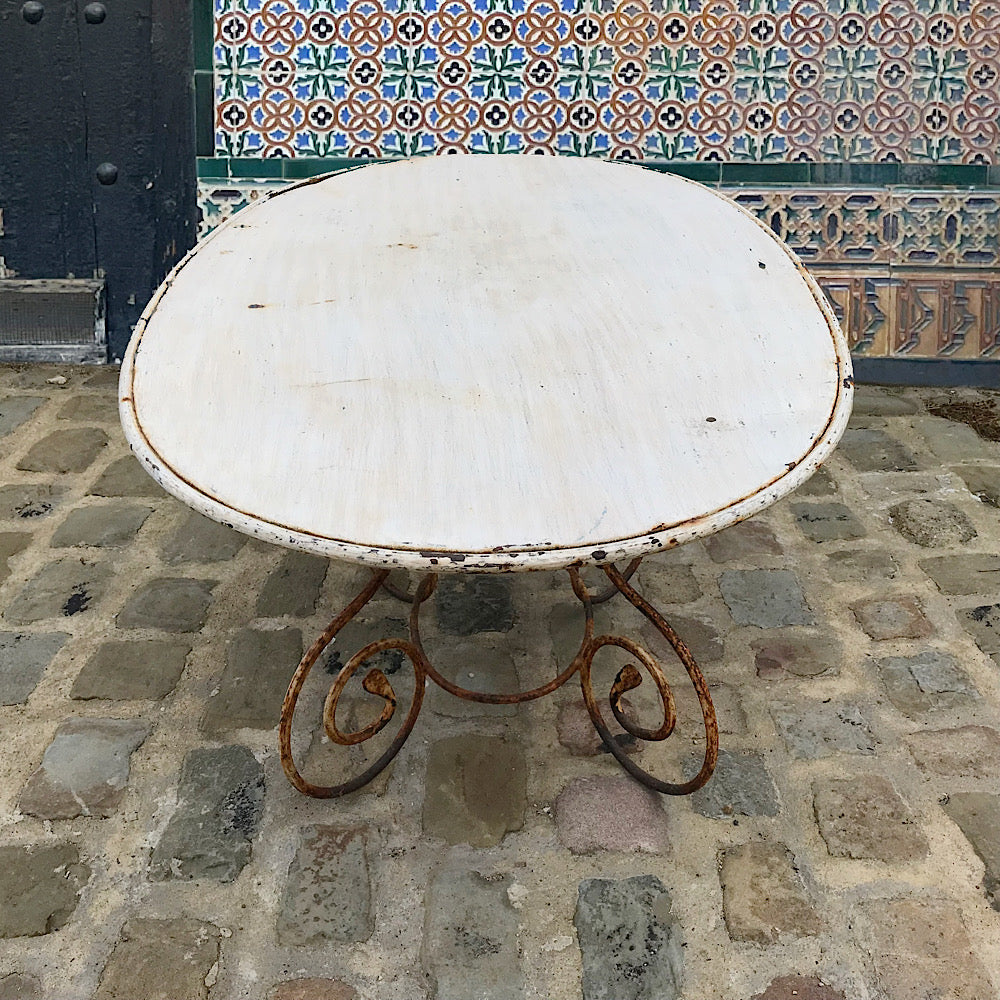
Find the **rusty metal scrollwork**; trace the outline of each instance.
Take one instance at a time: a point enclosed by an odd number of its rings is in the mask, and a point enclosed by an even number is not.
[[[419,629],[419,611],[436,588],[436,574],[424,575],[412,594],[389,583],[389,570],[374,571],[365,586],[310,647],[297,668],[284,699],[279,730],[281,764],[291,784],[306,795],[322,798],[340,797],[363,786],[386,767],[402,747],[413,728],[420,711],[427,680],[461,699],[488,704],[519,704],[553,693],[579,671],[582,691],[591,719],[607,748],[631,776],[653,789],[671,795],[688,794],[705,784],[713,772],[718,756],[718,729],[708,687],[692,655],[660,613],[628,582],[642,559],[634,559],[623,573],[611,564],[601,567],[612,585],[598,594],[591,594],[576,567],[569,570],[572,586],[585,611],[584,637],[574,660],[550,682],[525,692],[502,693],[470,691],[449,681],[432,666],[424,652]],[[383,731],[396,714],[397,698],[389,678],[375,666],[362,679],[362,689],[384,702],[378,718],[354,732],[341,731],[336,719],[338,703],[349,681],[373,656],[395,649],[409,660],[415,675],[414,693],[407,715],[391,744],[375,762],[355,778],[336,786],[320,786],[305,780],[294,763],[291,746],[292,720],[300,692],[314,664],[340,631],[381,589],[410,604],[408,639],[393,638],[369,642],[342,666],[324,702],[323,720],[326,733],[333,742],[346,747],[362,743]],[[663,741],[673,733],[677,720],[674,695],[657,659],[636,642],[623,636],[594,634],[593,606],[620,592],[665,636],[685,667],[697,693],[702,711],[706,737],[704,761],[697,776],[681,784],[664,782],[638,766],[614,738],[605,721],[593,691],[591,669],[596,654],[607,646],[623,650],[649,675],[657,691],[663,714],[663,722],[654,728],[640,726],[629,718],[622,704],[623,696],[643,683],[643,672],[630,662],[619,671],[609,693],[610,710],[621,727],[636,740]]]
[[[422,706],[426,675],[430,667],[419,640],[417,618],[421,606],[434,591],[438,579],[432,574],[424,577],[413,596],[410,618],[410,640],[386,639],[369,643],[351,657],[339,672],[325,700],[323,714],[324,727],[331,740],[344,747],[361,743],[378,734],[393,718],[397,705],[396,695],[388,678],[379,668],[373,668],[363,677],[362,686],[365,691],[383,699],[384,705],[378,718],[358,731],[345,733],[338,726],[336,720],[337,705],[347,683],[363,664],[381,652],[392,649],[400,650],[411,663],[415,676],[414,694],[407,716],[392,743],[374,763],[358,776],[340,785],[322,786],[311,783],[302,776],[294,762],[291,745],[292,720],[301,690],[314,664],[344,626],[355,617],[385,583],[388,570],[374,572],[367,584],[316,640],[299,663],[283,701],[279,729],[280,754],[283,770],[293,786],[305,794],[318,798],[340,797],[360,788],[382,771],[399,752],[413,728]]]
[[[635,738],[648,741],[661,741],[670,736],[676,724],[676,713],[673,694],[656,658],[630,639],[610,635],[594,636],[593,600],[577,569],[569,570],[574,592],[584,605],[586,618],[584,640],[574,662],[580,672],[581,689],[592,721],[607,748],[629,774],[645,785],[664,794],[675,795],[688,794],[703,786],[711,776],[718,760],[718,726],[707,683],[691,653],[662,615],[629,583],[625,575],[611,564],[601,567],[615,588],[651,622],[671,645],[684,666],[698,695],[705,729],[705,750],[702,766],[695,777],[681,784],[663,781],[641,768],[614,738],[604,719],[594,693],[591,677],[591,666],[598,651],[608,645],[624,649],[647,670],[656,687],[663,711],[663,723],[655,729],[638,726],[627,717],[621,705],[622,695],[642,684],[642,674],[633,664],[627,664],[618,673],[608,696],[612,713],[624,730]]]

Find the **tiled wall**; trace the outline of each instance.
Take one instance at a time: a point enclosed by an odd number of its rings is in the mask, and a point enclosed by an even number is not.
[[[348,159],[450,152],[534,152],[633,158],[718,186],[761,217],[795,248],[828,292],[858,355],[1000,359],[1000,2],[973,0],[388,0],[218,0],[202,0],[196,42],[203,229],[268,187],[342,166]]]

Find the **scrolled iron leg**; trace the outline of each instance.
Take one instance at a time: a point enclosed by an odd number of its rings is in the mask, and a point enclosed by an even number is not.
[[[409,659],[415,674],[414,694],[407,716],[392,743],[374,763],[358,776],[340,785],[330,786],[315,785],[302,776],[294,761],[291,746],[292,721],[299,695],[312,668],[324,650],[346,624],[354,618],[386,582],[388,570],[374,571],[365,586],[317,639],[302,658],[293,676],[283,702],[279,728],[280,753],[283,770],[293,786],[305,794],[319,798],[340,797],[360,788],[382,771],[398,753],[412,730],[420,711],[429,665],[419,641],[417,618],[421,606],[434,591],[437,577],[431,574],[423,578],[411,600],[410,639],[385,639],[370,643],[354,654],[340,670],[325,700],[323,714],[324,727],[331,740],[342,746],[356,745],[370,739],[382,730],[394,716],[397,706],[396,695],[387,676],[378,668],[370,669],[361,682],[363,689],[384,702],[379,718],[356,732],[343,732],[336,723],[337,704],[348,682],[364,663],[379,653],[391,649],[399,650]]]
[[[592,663],[598,651],[607,646],[614,646],[627,652],[644,668],[656,686],[663,713],[663,723],[654,729],[638,726],[627,717],[621,705],[622,695],[643,683],[642,673],[632,663],[623,667],[615,678],[609,697],[611,711],[624,730],[639,740],[660,741],[670,736],[676,724],[675,698],[656,658],[636,643],[622,636],[594,635],[593,608],[594,600],[576,568],[569,571],[574,591],[584,605],[586,614],[585,635],[574,663],[579,670],[584,699],[594,725],[608,749],[629,774],[648,787],[665,794],[674,795],[688,794],[703,786],[711,776],[718,760],[718,726],[707,684],[692,654],[666,620],[628,581],[631,571],[624,574],[613,565],[602,567],[611,584],[650,621],[670,644],[683,664],[697,693],[703,716],[706,742],[702,767],[695,777],[684,783],[665,782],[641,768],[615,740],[604,719],[594,693],[591,676]]]

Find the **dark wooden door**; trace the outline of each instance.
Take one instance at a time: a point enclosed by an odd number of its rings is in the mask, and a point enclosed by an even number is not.
[[[7,276],[21,278],[105,277],[109,359],[120,359],[132,329],[153,290],[172,265],[194,243],[196,226],[195,166],[189,0],[0,0],[0,211],[4,212],[0,249]]]

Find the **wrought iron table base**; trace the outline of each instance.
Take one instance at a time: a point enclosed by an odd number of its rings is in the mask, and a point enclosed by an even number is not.
[[[420,640],[419,610],[436,588],[437,574],[425,574],[412,595],[399,590],[388,579],[390,570],[376,570],[360,592],[306,651],[291,681],[283,703],[279,731],[282,766],[291,784],[305,794],[319,798],[339,797],[359,789],[384,769],[400,750],[416,723],[428,678],[455,697],[486,704],[519,704],[551,694],[579,672],[582,692],[590,717],[605,745],[629,774],[653,790],[672,795],[688,794],[705,785],[714,770],[718,755],[718,728],[708,686],[691,653],[665,619],[628,581],[642,560],[637,558],[622,572],[614,564],[601,567],[612,585],[597,595],[589,592],[577,568],[568,569],[573,590],[585,608],[585,629],[581,645],[571,664],[549,683],[528,691],[508,694],[469,691],[443,677],[428,660]],[[343,746],[359,744],[378,734],[393,718],[398,703],[388,676],[375,666],[362,679],[363,690],[384,700],[380,717],[355,732],[342,732],[336,722],[337,704],[349,680],[367,660],[386,650],[398,650],[408,658],[415,672],[414,698],[399,732],[384,753],[358,776],[337,786],[317,786],[304,778],[294,763],[291,746],[292,721],[299,695],[312,667],[336,635],[382,589],[411,604],[408,639],[390,638],[371,642],[358,651],[341,668],[325,700],[323,712],[324,728],[331,741]],[[608,645],[624,650],[647,671],[657,690],[663,713],[663,723],[654,729],[641,726],[629,719],[621,703],[626,692],[639,687],[644,677],[631,662],[618,671],[609,695],[611,711],[621,727],[636,740],[661,741],[672,735],[677,720],[673,693],[656,658],[633,640],[619,635],[594,635],[593,606],[620,592],[653,624],[669,643],[685,667],[698,696],[703,717],[706,741],[703,765],[695,777],[681,784],[663,781],[640,767],[614,738],[598,706],[591,681],[591,666],[598,651]]]

